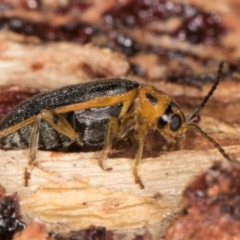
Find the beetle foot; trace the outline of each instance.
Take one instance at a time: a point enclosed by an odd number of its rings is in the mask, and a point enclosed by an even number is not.
[[[112,169],[112,167],[106,167],[103,163],[103,161],[99,160],[99,165],[101,168],[102,169],[105,171],[111,171]]]
[[[143,189],[144,189],[144,186],[140,178],[138,177],[139,178],[135,178],[135,183],[140,185],[140,188]]]
[[[106,167],[103,163],[103,162],[106,158],[109,151],[110,150],[104,149],[106,150],[103,150],[100,157],[98,162],[100,167],[105,171],[111,171],[112,169],[112,167]]]
[[[144,186],[138,174],[136,169],[134,168],[133,174],[135,179],[135,184],[139,184],[141,189],[145,188],[144,187]]]

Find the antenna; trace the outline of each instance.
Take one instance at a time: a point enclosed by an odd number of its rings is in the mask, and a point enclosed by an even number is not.
[[[218,143],[206,133],[198,126],[195,124],[189,123],[191,124],[188,124],[189,127],[194,129],[198,131],[203,136],[216,147],[219,151],[224,157],[226,159],[231,162],[233,161],[230,157]]]
[[[191,113],[187,120],[188,123],[195,119],[195,118],[208,101],[209,99],[212,95],[216,89],[221,79],[223,70],[224,62],[221,62],[219,65],[218,73],[216,79],[216,80],[214,84],[210,90],[207,95],[204,99],[202,103],[194,110],[192,114]]]
[[[215,83],[209,91],[207,95],[204,99],[202,103],[194,110],[192,114],[191,113],[187,120],[187,125],[188,127],[196,130],[210,142],[215,146],[224,157],[226,159],[231,162],[233,161],[230,157],[218,143],[200,128],[200,127],[193,123],[191,122],[194,120],[201,110],[205,105],[216,89],[221,79],[223,70],[224,62],[220,62],[218,72]]]

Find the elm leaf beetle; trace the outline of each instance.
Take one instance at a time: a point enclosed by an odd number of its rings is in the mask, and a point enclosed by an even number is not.
[[[36,158],[36,154],[38,149],[50,150],[58,147],[63,150],[73,143],[77,143],[81,146],[103,146],[103,150],[99,160],[100,167],[105,170],[110,170],[110,168],[105,167],[103,162],[111,148],[112,139],[124,139],[130,131],[134,131],[134,137],[138,144],[138,148],[134,159],[133,172],[135,183],[145,188],[138,174],[138,166],[141,161],[145,137],[149,129],[157,130],[167,141],[175,143],[179,139],[183,138],[187,129],[195,129],[211,142],[227,160],[232,161],[229,156],[216,141],[209,136],[199,127],[193,122],[199,113],[211,96],[219,84],[222,75],[223,63],[219,65],[218,75],[215,82],[200,106],[186,119],[182,110],[172,97],[150,85],[140,84],[134,81],[123,78],[113,78],[101,79],[86,83],[62,87],[62,88],[39,94],[20,104],[3,119],[0,123],[0,148],[5,150],[10,149],[24,149],[29,148],[29,152],[30,164]]]

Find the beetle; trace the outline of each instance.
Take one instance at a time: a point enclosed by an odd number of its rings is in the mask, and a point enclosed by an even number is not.
[[[122,139],[128,136],[129,131],[133,131],[135,140],[138,142],[138,148],[135,156],[133,168],[133,174],[136,182],[142,188],[144,187],[137,170],[139,164],[142,157],[145,136],[149,129],[157,130],[169,142],[175,143],[178,140],[183,138],[187,129],[194,129],[198,131],[214,145],[227,160],[231,161],[231,159],[218,143],[205,133],[201,128],[194,124],[194,120],[197,116],[217,87],[220,81],[223,67],[223,62],[219,66],[218,74],[215,82],[200,106],[187,118],[185,116],[182,110],[172,97],[150,85],[140,84],[134,81],[124,78],[113,78],[101,79],[91,82],[67,86],[37,95],[20,104],[5,117],[0,123],[0,149],[24,149],[29,148],[29,154],[30,164],[36,158],[36,154],[38,149],[50,150],[58,148],[63,150],[75,143],[81,146],[103,146],[103,150],[99,160],[100,167],[105,170],[111,170],[105,166],[103,162],[111,148],[112,139]]]

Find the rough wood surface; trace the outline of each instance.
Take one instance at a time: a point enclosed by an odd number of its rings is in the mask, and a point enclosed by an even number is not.
[[[144,232],[144,225],[153,235],[154,239],[161,237],[172,219],[179,209],[182,193],[187,183],[201,170],[207,169],[215,161],[225,161],[217,149],[212,149],[211,144],[204,139],[195,135],[191,135],[182,142],[182,150],[164,152],[159,157],[143,159],[139,169],[139,173],[145,186],[143,190],[135,185],[132,173],[132,160],[127,158],[108,158],[104,164],[113,167],[112,171],[106,172],[99,168],[97,161],[100,152],[80,153],[60,153],[39,151],[37,155],[37,167],[33,167],[28,187],[24,187],[24,172],[28,163],[28,150],[14,151],[0,151],[1,158],[0,167],[0,182],[6,189],[9,194],[18,191],[23,219],[29,222],[33,221],[44,222],[50,230],[66,231],[70,229],[75,230],[85,228],[93,224],[103,226],[116,231],[118,237],[124,232],[126,239],[130,239],[133,233]],[[238,135],[239,129],[217,121],[217,129],[215,119],[204,118],[201,122],[202,127],[209,126],[206,130],[220,142],[226,151],[235,159],[240,157],[240,139]],[[194,147],[195,150],[183,150],[188,148]]]

